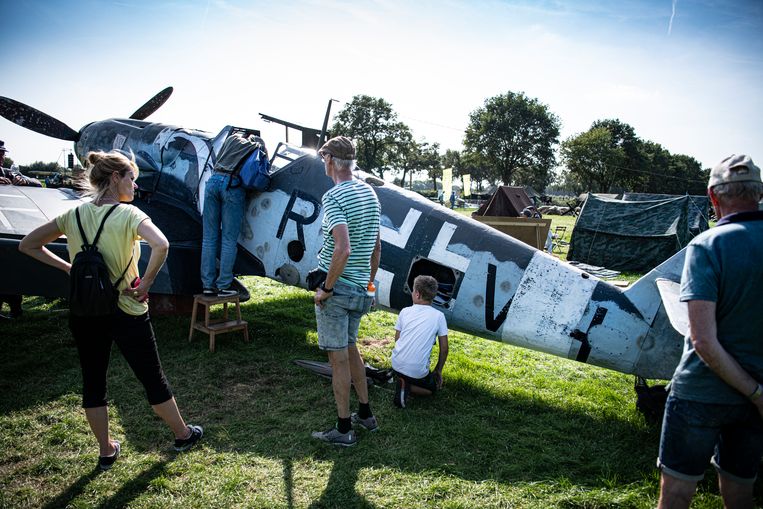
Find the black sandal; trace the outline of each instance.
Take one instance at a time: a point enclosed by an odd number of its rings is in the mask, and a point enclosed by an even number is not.
[[[100,456],[98,463],[100,470],[105,471],[110,469],[113,465],[119,456],[121,449],[120,442],[116,441],[111,441],[115,449],[115,453],[110,456]]]

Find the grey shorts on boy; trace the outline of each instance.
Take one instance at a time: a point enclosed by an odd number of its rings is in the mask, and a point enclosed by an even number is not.
[[[319,349],[329,351],[336,351],[344,349],[350,345],[356,343],[360,321],[361,317],[369,311],[374,297],[367,295],[366,290],[355,285],[351,285],[341,282],[336,282],[332,296],[323,302],[323,307],[315,305]]]

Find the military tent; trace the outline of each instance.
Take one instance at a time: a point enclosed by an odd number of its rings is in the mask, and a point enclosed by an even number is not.
[[[689,229],[692,236],[695,236],[709,228],[708,219],[708,214],[710,205],[709,198],[705,195],[688,195],[689,200],[688,217]],[[621,199],[628,201],[645,201],[669,199],[678,197],[676,195],[641,193],[625,193]]]
[[[661,200],[639,201],[628,201],[602,197],[590,193],[575,224],[567,259],[622,271],[647,272],[686,246],[692,236],[689,230],[688,215],[690,196],[683,196]]]
[[[500,186],[495,192],[472,216],[491,216],[514,217],[519,217],[523,209],[528,206],[533,205],[524,188],[520,187],[504,186]]]

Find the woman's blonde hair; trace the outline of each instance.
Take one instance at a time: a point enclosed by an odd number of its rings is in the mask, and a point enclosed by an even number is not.
[[[109,152],[95,151],[89,152],[86,157],[86,170],[84,176],[78,183],[78,187],[84,195],[91,196],[94,202],[98,202],[109,192],[111,185],[111,174],[118,173],[120,177],[124,177],[128,170],[132,170],[136,179],[139,171],[135,159],[134,154],[130,151],[130,158],[118,151],[113,150]]]

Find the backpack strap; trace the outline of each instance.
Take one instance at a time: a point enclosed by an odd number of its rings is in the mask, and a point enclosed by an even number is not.
[[[120,276],[113,284],[113,288],[116,289],[121,281],[124,277],[132,261],[134,256],[134,251],[127,265]]]
[[[78,206],[75,210],[75,214],[78,227],[84,243],[81,250],[96,246],[108,217],[121,203],[116,203],[107,211],[100,224],[92,244],[89,244],[83,228],[81,222]],[[124,277],[134,257],[134,250],[131,249],[132,253],[127,265],[120,276],[112,286],[116,289],[119,284]]]
[[[87,238],[82,225],[78,206],[75,210],[75,214],[77,223],[83,242],[82,250],[84,250],[89,247],[96,246],[99,239],[105,223],[110,214],[115,210],[119,203],[112,206],[107,212],[103,218],[100,224],[95,237],[92,244],[88,243]]]

